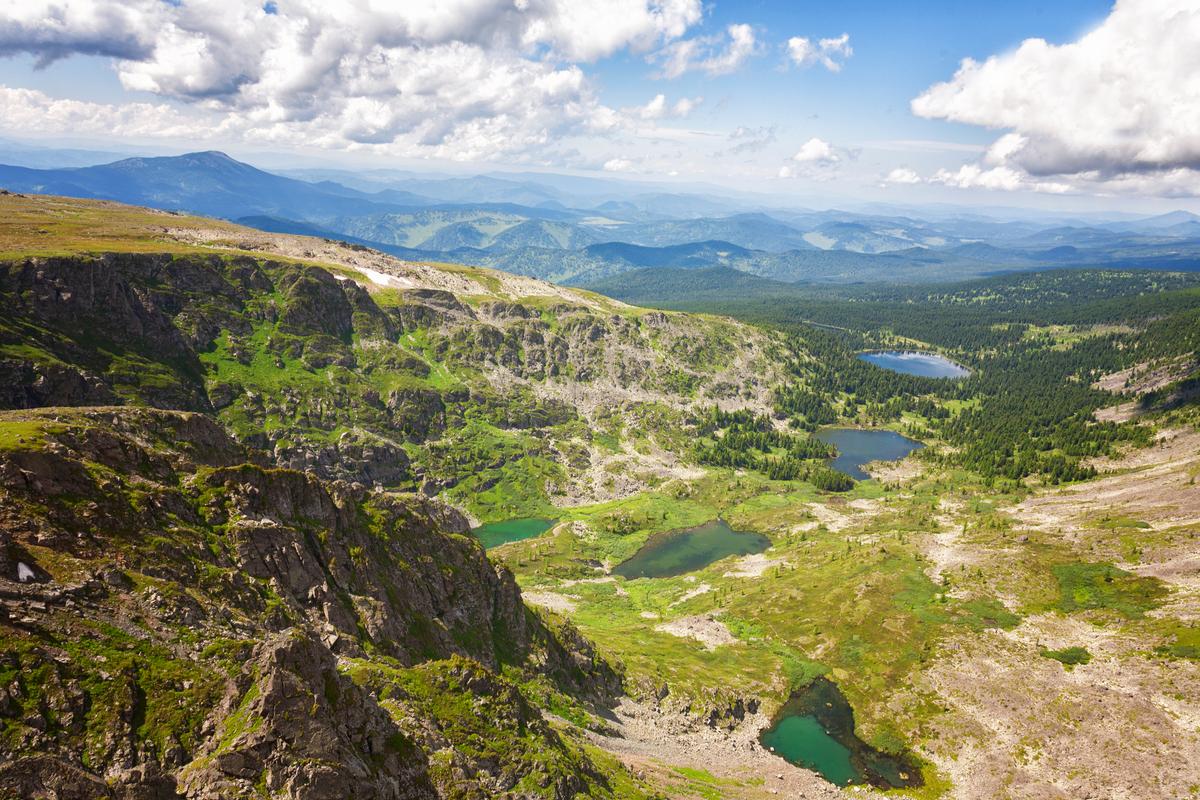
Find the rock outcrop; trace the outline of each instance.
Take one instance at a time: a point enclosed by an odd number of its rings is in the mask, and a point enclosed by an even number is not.
[[[448,796],[571,796],[598,774],[585,753],[545,723],[507,675],[542,681],[567,696],[603,703],[621,689],[618,675],[573,630],[553,631],[524,606],[510,572],[490,564],[459,513],[432,500],[389,494],[272,465],[267,455],[243,447],[205,414],[121,407],[2,412],[0,428],[21,433],[0,445],[0,717],[4,724],[0,763],[0,796],[164,797],[410,798]],[[474,753],[454,731],[467,725],[456,710],[480,703],[499,703],[491,719],[497,752]],[[536,790],[514,791],[526,773],[540,775]],[[22,581],[19,564],[35,576]]]
[[[444,490],[485,469],[501,481],[505,463],[533,454],[566,470],[558,456],[578,434],[571,423],[590,423],[647,403],[684,413],[709,404],[769,406],[771,374],[779,365],[765,354],[766,337],[734,323],[659,313],[611,313],[586,302],[553,304],[479,299],[431,288],[388,288],[385,295],[368,292],[371,283],[315,266],[243,255],[208,253],[167,254],[119,253],[87,256],[21,259],[0,264],[0,298],[7,315],[0,323],[0,408],[126,404],[211,413],[242,443],[271,453],[278,464],[324,477],[392,488]],[[531,433],[539,442],[510,436],[493,464],[480,464],[476,441],[491,438],[475,424]]]

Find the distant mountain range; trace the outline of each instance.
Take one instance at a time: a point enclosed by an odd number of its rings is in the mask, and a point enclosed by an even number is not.
[[[130,158],[103,165],[62,169],[34,169],[0,165],[0,184],[12,191],[104,199],[231,219],[254,214],[263,214],[299,220],[327,219],[341,215],[359,215],[377,212],[382,204],[399,204],[396,197],[378,201],[370,196],[333,183],[309,183],[275,175],[237,161],[222,153],[209,151],[174,157]]]
[[[725,268],[785,282],[922,282],[964,279],[999,272],[1069,266],[1100,266],[1200,270],[1200,217],[1182,210],[1142,219],[1064,223],[1064,219],[1001,221],[970,214],[923,219],[907,215],[755,208],[742,200],[698,194],[647,191],[646,184],[533,174],[431,177],[388,171],[353,173],[317,169],[276,175],[212,151],[171,157],[129,158],[99,165],[41,169],[24,166],[0,166],[0,186],[11,191],[106,199],[235,220],[261,229],[342,239],[408,258],[460,262],[582,285],[636,270]]]

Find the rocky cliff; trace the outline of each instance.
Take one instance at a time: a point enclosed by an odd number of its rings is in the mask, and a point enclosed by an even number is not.
[[[296,237],[271,237],[231,227],[221,238],[201,228],[171,231],[164,241],[139,245],[138,251],[16,257],[0,263],[0,300],[8,313],[0,323],[0,408],[126,404],[211,413],[239,442],[268,452],[274,463],[325,477],[439,495],[482,518],[547,512],[553,502],[628,494],[671,474],[696,410],[713,405],[767,410],[783,359],[779,343],[732,321],[640,310],[578,291],[486,271],[412,264],[347,246]],[[36,217],[46,223],[89,206],[61,201]],[[590,478],[615,471],[629,477],[629,486],[619,489]]]
[[[519,687],[526,680],[544,681],[560,696],[602,702],[620,690],[620,679],[576,634],[552,632],[523,605],[510,573],[489,563],[459,514],[433,501],[393,495],[271,466],[264,457],[235,442],[209,417],[196,413],[107,407],[0,413],[0,748],[0,796],[395,798],[497,796],[570,796],[604,778],[580,748],[545,722]]]

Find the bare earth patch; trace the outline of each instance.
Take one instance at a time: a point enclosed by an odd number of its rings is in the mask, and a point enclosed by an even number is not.
[[[679,777],[673,768],[680,767],[706,771],[722,781],[718,796],[732,800],[747,800],[773,797],[812,800],[833,800],[854,796],[835,787],[811,771],[794,766],[758,745],[757,737],[770,723],[770,718],[761,712],[749,715],[731,732],[708,726],[693,716],[668,711],[624,697],[606,718],[618,735],[608,736],[588,732],[591,741],[617,757],[636,773],[643,773],[661,783],[679,783]]]
[[[944,576],[959,568],[976,563],[975,555],[960,543],[962,528],[960,524],[954,523],[949,530],[939,532],[931,535],[925,549],[925,554],[931,564],[924,570],[932,582],[941,583]],[[949,592],[953,596],[959,596],[957,590]]]
[[[1200,732],[1195,724],[1200,706],[1200,665],[1190,661],[1145,658],[1136,639],[1074,619],[1045,615],[1028,619],[1011,632],[988,631],[956,637],[919,683],[935,692],[948,711],[934,720],[933,744],[922,753],[953,781],[952,798],[1072,799],[1089,797],[1145,800],[1187,797],[1200,780]],[[1092,662],[1066,670],[1063,665],[1040,654],[1042,650],[1084,645],[1092,654]]]
[[[367,286],[438,289],[462,295],[493,296],[508,298],[531,297],[553,297],[597,309],[612,309],[626,306],[616,301],[531,278],[482,268],[461,270],[439,265],[404,260],[377,251],[313,237],[239,229],[164,228],[165,235],[178,241],[194,245],[259,252],[291,258],[317,261],[354,270],[365,279]]]
[[[1130,368],[1105,375],[1093,383],[1093,387],[1118,394],[1129,394],[1140,395],[1163,387],[1187,375],[1194,363],[1194,358],[1181,357],[1158,364],[1142,363]]]
[[[903,459],[892,461],[876,461],[867,465],[866,470],[872,477],[886,484],[901,484],[921,476],[925,471],[925,463],[915,458],[908,457]]]
[[[1143,363],[1127,369],[1105,375],[1093,383],[1093,387],[1126,397],[1138,397],[1166,386],[1187,376],[1198,365],[1194,357],[1181,357],[1157,364]],[[1131,400],[1113,406],[1096,410],[1093,415],[1097,420],[1121,423],[1135,418],[1141,411],[1137,400]]]
[[[933,583],[941,583],[945,576],[966,566],[978,564],[983,556],[976,548],[963,541],[965,526],[956,516],[963,511],[963,504],[947,498],[942,498],[939,502],[939,513],[934,518],[941,530],[926,536],[923,547],[924,556],[931,562],[924,571]],[[957,587],[949,592],[949,595],[965,600],[968,594],[962,587]]]
[[[733,563],[733,568],[722,575],[727,578],[757,578],[762,576],[765,571],[776,566],[786,563],[785,559],[781,558],[771,560],[761,553],[741,557]]]
[[[569,614],[576,611],[578,598],[547,591],[524,591],[521,596],[526,602],[535,605],[560,613]]]
[[[1037,495],[1026,500],[1009,512],[1027,527],[1068,532],[1073,528],[1083,527],[1087,520],[1108,514],[1118,513],[1147,523],[1156,530],[1186,525],[1200,525],[1200,486],[1193,480],[1196,470],[1200,469],[1200,431],[1187,430],[1165,432],[1158,444],[1131,453],[1118,459],[1101,459],[1094,462],[1097,469],[1114,473],[1098,479]]]
[[[595,584],[616,583],[616,577],[608,575],[601,577],[578,579],[566,579],[561,581],[560,586],[565,587],[569,587],[584,584]]]
[[[709,650],[714,650],[720,646],[734,644],[737,640],[723,623],[710,615],[702,614],[677,619],[657,625],[653,630],[680,637],[695,639],[700,642]]]
[[[818,522],[826,527],[830,532],[837,532],[850,526],[853,520],[849,515],[841,513],[824,504],[810,503],[808,508]]]
[[[918,691],[929,691],[946,711],[932,718],[921,753],[953,781],[952,797],[958,798],[1162,800],[1193,796],[1200,774],[1200,662],[1152,655],[1161,638],[1150,626],[1113,617],[1046,613],[1028,617],[1014,629],[961,632],[943,644],[932,665],[915,680]],[[1154,446],[1095,463],[1108,474],[1086,483],[1045,490],[1006,510],[1021,527],[1086,561],[1110,560],[1138,574],[1160,578],[1171,586],[1171,595],[1147,616],[1195,623],[1200,614],[1200,492],[1193,479],[1200,467],[1200,431],[1165,431]],[[1019,579],[1023,535],[996,536],[958,526],[959,506],[943,501],[936,519],[941,530],[926,539],[932,578],[973,559],[989,575]],[[1043,651],[1085,647],[1092,660],[1068,669]]]
[[[678,605],[687,602],[687,601],[712,591],[712,586],[707,583],[701,583],[700,585],[688,591],[669,605],[673,606]]]
[[[1138,415],[1139,409],[1139,403],[1135,400],[1113,406],[1099,409],[1093,412],[1093,416],[1097,421],[1104,422],[1122,423],[1131,420]]]

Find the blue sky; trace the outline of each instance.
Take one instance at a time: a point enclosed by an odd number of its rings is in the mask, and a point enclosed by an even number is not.
[[[848,1],[834,4],[681,0],[457,0],[420,8],[362,0],[342,8],[279,0],[276,14],[239,0],[60,0],[0,12],[0,136],[152,153],[217,148],[274,162],[476,171],[510,168],[621,174],[646,180],[704,182],[830,204],[861,200],[1081,207],[1194,207],[1200,158],[1199,126],[1186,109],[1200,106],[1193,79],[1200,42],[1200,12],[1190,0],[1149,0],[976,3]],[[1131,107],[1145,112],[1138,119],[1124,119]]]
[[[867,136],[873,139],[941,138],[980,143],[988,141],[987,134],[977,129],[918,120],[908,110],[909,101],[932,83],[949,79],[963,57],[982,58],[1012,49],[1027,38],[1041,37],[1053,42],[1069,41],[1103,20],[1112,3],[1088,1],[973,3],[937,1],[916,3],[874,2],[807,3],[751,2],[710,4],[703,26],[705,33],[721,32],[728,24],[749,23],[757,28],[768,53],[749,60],[742,71],[714,78],[693,72],[675,80],[654,80],[643,58],[624,53],[595,65],[595,74],[607,101],[616,105],[635,104],[657,91],[712,96],[712,123],[727,125],[787,125],[803,132],[840,138]],[[813,38],[835,37],[848,32],[854,52],[838,74],[821,69],[780,69],[786,62],[781,48],[792,35]]]

